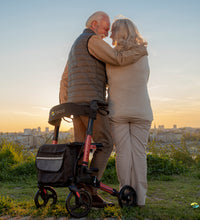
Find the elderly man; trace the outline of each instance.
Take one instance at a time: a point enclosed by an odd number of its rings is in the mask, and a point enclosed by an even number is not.
[[[140,57],[147,54],[146,48],[143,45],[133,50],[121,53],[116,51],[105,42],[103,38],[108,36],[108,32],[110,28],[110,20],[108,15],[104,12],[98,11],[91,15],[86,22],[86,28],[80,36],[75,41],[69,54],[68,61],[64,70],[60,84],[60,103],[72,102],[77,103],[88,103],[93,100],[106,101],[106,75],[105,62],[114,65],[125,65],[136,62]],[[98,143],[102,143],[103,147],[95,151],[91,163],[91,167],[98,168],[97,178],[100,180],[106,167],[108,159],[109,158],[113,148],[113,144],[110,130],[109,117],[98,114],[96,120],[94,121],[93,134],[93,140]],[[79,142],[83,142],[85,138],[88,120],[87,116],[80,116],[73,119],[75,141]],[[92,207],[104,207],[110,203],[105,202],[97,193],[96,189],[89,189],[92,196]]]

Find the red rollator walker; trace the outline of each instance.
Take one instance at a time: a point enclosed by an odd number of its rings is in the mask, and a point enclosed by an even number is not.
[[[71,216],[79,218],[86,216],[92,208],[92,201],[90,193],[84,189],[80,189],[79,185],[85,185],[98,188],[118,198],[118,200],[120,207],[131,206],[136,206],[137,202],[137,198],[135,190],[130,186],[125,186],[119,191],[108,186],[99,181],[96,176],[92,175],[94,172],[98,172],[98,168],[89,168],[89,158],[90,150],[100,147],[103,147],[101,143],[91,143],[93,127],[93,123],[96,118],[97,113],[107,115],[108,111],[106,110],[107,104],[94,100],[89,104],[84,104],[66,103],[55,106],[50,110],[49,117],[49,123],[54,126],[54,134],[52,144],[46,144],[41,146],[38,151],[36,158],[36,166],[38,170],[38,187],[39,189],[36,194],[34,199],[35,203],[38,208],[47,205],[51,200],[51,204],[56,204],[57,200],[57,194],[53,187],[68,187],[70,191],[66,199],[66,208],[71,215]],[[62,118],[67,117],[73,116],[84,115],[89,117],[87,131],[84,143],[76,142],[65,144],[58,144],[59,129]]]

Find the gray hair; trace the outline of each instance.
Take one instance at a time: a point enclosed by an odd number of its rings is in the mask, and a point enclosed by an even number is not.
[[[111,29],[111,31],[115,33],[115,39],[117,42],[117,44],[126,47],[131,47],[131,45],[135,44],[137,45],[142,44],[147,45],[147,41],[142,37],[138,30],[136,26],[130,19],[126,18],[119,18],[121,19],[116,19],[113,23]]]
[[[109,17],[105,12],[101,11],[96,11],[98,12],[93,13],[88,19],[86,22],[86,28],[90,28],[93,21],[95,20],[99,23],[102,18],[106,16],[109,18]]]

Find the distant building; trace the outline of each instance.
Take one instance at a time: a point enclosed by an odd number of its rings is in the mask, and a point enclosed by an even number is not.
[[[147,140],[151,141],[155,141],[157,136],[157,129],[155,124],[154,123],[154,127],[155,128],[151,129],[149,136],[149,139]]]
[[[177,129],[177,125],[175,123],[173,126],[173,129]]]
[[[45,129],[45,133],[49,133],[49,127],[46,127]]]
[[[155,125],[154,124],[154,128],[152,128],[150,132],[149,139],[150,142],[153,141],[164,143],[177,142],[181,141],[181,140],[183,137],[184,132],[180,129],[177,129],[177,126],[175,125],[174,124],[172,129],[166,129],[165,130],[164,125],[159,125],[157,130]]]
[[[59,132],[59,139],[62,140],[67,140],[68,137],[70,137],[70,133],[68,132]]]
[[[33,128],[35,129],[32,129],[32,135],[36,135],[37,133],[37,129]]]
[[[24,129],[24,135],[31,135],[32,133],[32,129]]]
[[[158,128],[160,130],[164,130],[165,129],[164,125],[159,125]]]

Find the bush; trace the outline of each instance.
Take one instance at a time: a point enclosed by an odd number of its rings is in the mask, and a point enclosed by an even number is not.
[[[196,163],[197,168],[200,168],[200,154],[197,154],[194,160],[195,160],[195,165]]]
[[[148,176],[152,176],[167,175],[180,174],[186,171],[187,169],[183,164],[182,162],[178,162],[170,159],[166,157],[167,158],[160,157],[157,155],[152,155],[148,154],[147,157],[147,165],[148,169],[147,170]]]
[[[166,156],[167,157],[161,157],[157,155],[152,155],[148,154],[147,157],[147,173],[148,177],[155,177],[162,176],[162,179],[166,179],[163,175],[167,176],[176,175],[182,174],[188,170],[187,166],[181,161],[174,160]],[[118,184],[118,179],[115,164],[115,156],[111,157],[110,157],[105,171],[102,178],[102,182],[104,182],[108,184]],[[172,178],[167,178],[170,179]]]
[[[171,154],[170,156],[173,160],[184,163],[185,165],[190,166],[193,164],[194,164],[194,159],[193,161],[192,155],[189,149],[186,144],[185,140],[183,139],[181,143],[181,146],[179,147],[175,147],[174,145],[170,145],[171,149]]]
[[[36,173],[35,162],[35,158],[33,154],[27,150],[24,146],[5,141],[6,140],[1,140],[0,147],[0,171],[1,169],[0,176],[0,180],[3,181],[10,181],[25,178],[28,176],[34,175]]]
[[[22,176],[29,176],[36,175],[37,171],[36,173],[35,160],[30,161],[24,162],[22,163],[17,166],[13,167],[13,168],[10,172],[11,175]]]
[[[35,160],[35,156],[30,152],[23,146],[18,145],[4,141],[0,142],[0,181],[8,181],[20,180],[30,176],[36,175]],[[186,171],[189,165],[193,164],[193,160],[189,152],[186,147],[178,148],[172,145],[168,145],[162,148],[157,148],[158,154],[147,155],[147,173],[149,177],[154,176],[171,175],[176,174],[180,174]],[[103,176],[102,181],[108,184],[118,184],[118,180],[117,175],[115,164],[115,156],[109,158],[107,166]],[[156,146],[151,146],[154,152],[156,152]],[[196,161],[199,161],[198,157]]]
[[[115,156],[109,158],[107,166],[105,170],[102,178],[102,182],[104,182],[108,184],[118,184],[118,179],[116,170],[115,165]]]
[[[147,147],[148,151],[152,153],[153,155],[157,155],[162,158],[170,158],[170,160],[183,163],[188,167],[195,164],[195,161],[193,160],[193,156],[191,152],[184,139],[182,139],[182,140],[179,147],[173,144],[162,145],[156,144],[156,142],[149,143]]]

